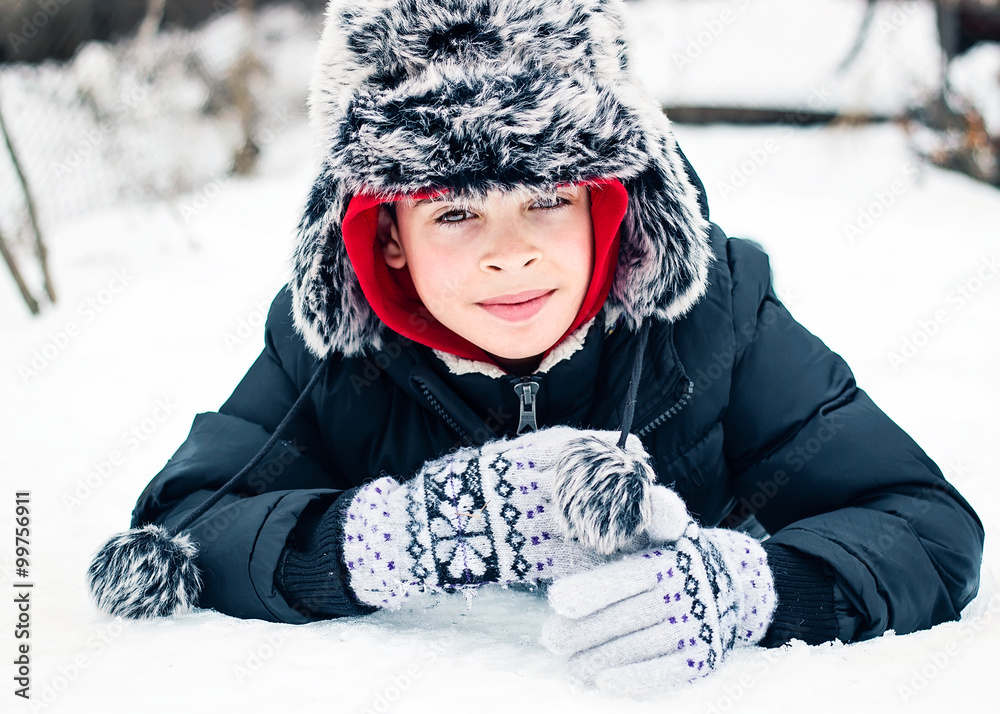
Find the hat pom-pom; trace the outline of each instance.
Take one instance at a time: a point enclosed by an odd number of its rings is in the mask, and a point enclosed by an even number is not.
[[[556,467],[553,488],[553,504],[567,536],[576,538],[585,546],[605,555],[638,547],[637,538],[645,533],[652,520],[651,490],[656,482],[656,476],[637,437],[630,435],[626,451],[615,444],[588,434],[570,442]]]
[[[162,526],[150,524],[112,537],[100,550],[89,567],[87,575],[91,591],[98,608],[111,615],[134,619],[168,616],[188,611],[195,606],[201,587],[201,578],[195,562],[197,548],[186,533],[172,535]]]

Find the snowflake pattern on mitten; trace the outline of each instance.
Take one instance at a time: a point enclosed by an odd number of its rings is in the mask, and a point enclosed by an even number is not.
[[[466,452],[455,456],[425,471],[424,504],[433,541],[433,562],[437,572],[437,584],[443,587],[497,581],[500,576],[500,569],[493,543],[493,534],[484,512],[487,505],[482,486],[478,452]],[[408,522],[408,532],[416,540],[423,519],[415,518]],[[504,461],[499,466],[505,472],[508,462]]]

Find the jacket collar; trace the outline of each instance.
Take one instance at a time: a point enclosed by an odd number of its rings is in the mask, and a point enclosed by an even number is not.
[[[589,327],[579,349],[544,372],[537,372],[529,377],[538,383],[537,401],[538,427],[565,424],[611,431],[620,428],[636,345],[636,334],[621,324],[605,326],[606,313],[602,310]],[[480,444],[499,437],[515,435],[519,420],[519,399],[513,387],[521,379],[512,375],[493,375],[477,372],[456,373],[429,348],[404,340],[407,344],[397,357],[389,361],[386,371],[391,379],[452,428],[461,443]],[[654,323],[648,342],[640,380],[632,432],[641,435],[669,410],[683,405],[690,383],[674,349],[672,323]]]

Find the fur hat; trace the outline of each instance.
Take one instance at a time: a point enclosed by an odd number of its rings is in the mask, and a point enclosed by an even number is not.
[[[366,299],[343,242],[342,223],[351,199],[357,195],[395,196],[433,189],[483,197],[490,190],[526,187],[547,191],[561,184],[617,178],[628,192],[618,263],[606,305],[609,323],[621,316],[632,330],[648,318],[671,321],[684,314],[704,293],[711,254],[707,241],[708,226],[661,107],[636,82],[629,61],[621,0],[330,0],[310,90],[310,114],[319,169],[299,225],[292,263],[293,318],[309,349],[320,359],[335,351],[353,357],[381,348],[385,327]]]

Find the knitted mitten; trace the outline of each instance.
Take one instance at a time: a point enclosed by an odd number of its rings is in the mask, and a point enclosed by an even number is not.
[[[681,532],[689,517],[679,498],[663,486],[654,486],[655,477],[639,438],[630,435],[624,452],[615,445],[618,433],[552,427],[509,440],[495,441],[478,448],[464,448],[424,464],[414,478],[401,485],[393,477],[382,477],[359,488],[345,511],[343,553],[351,588],[360,602],[377,607],[398,605],[411,587],[449,590],[486,583],[538,582],[577,572],[606,560],[601,554],[644,547],[650,533],[659,537],[666,531]]]
[[[571,670],[583,681],[595,680],[599,688],[633,694],[660,687],[677,685],[706,675],[713,671],[734,646],[756,644],[765,634],[775,607],[773,581],[764,550],[755,539],[728,529],[700,529],[692,522],[682,538],[674,544],[652,548],[559,580],[549,588],[548,599],[556,614],[545,624],[542,641],[553,652],[570,656]]]

